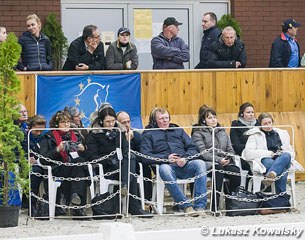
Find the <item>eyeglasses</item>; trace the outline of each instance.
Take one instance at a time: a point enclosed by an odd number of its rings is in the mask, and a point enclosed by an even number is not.
[[[66,124],[66,125],[70,124],[70,121],[60,121],[59,124]]]

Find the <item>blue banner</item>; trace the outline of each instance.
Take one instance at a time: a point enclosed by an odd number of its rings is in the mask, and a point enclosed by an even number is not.
[[[37,76],[37,89],[36,110],[37,114],[41,114],[46,118],[48,122],[57,111],[62,110],[67,106],[74,106],[80,109],[82,121],[86,127],[90,125],[89,117],[92,112],[97,111],[101,103],[106,102],[110,102],[116,112],[121,111],[125,111],[130,114],[133,127],[138,128],[142,128],[141,111],[141,85],[140,74],[136,74],[100,75],[59,76]]]

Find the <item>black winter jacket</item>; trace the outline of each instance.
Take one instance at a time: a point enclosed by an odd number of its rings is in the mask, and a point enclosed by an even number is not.
[[[105,130],[99,130],[97,131],[93,130],[88,134],[87,143],[87,151],[86,155],[89,160],[94,160],[102,157],[109,154],[114,151],[120,146],[120,140],[122,140],[122,144],[121,146],[123,157],[128,160],[128,143],[125,136],[125,132],[121,132],[121,136],[120,137],[120,132],[116,130],[109,131]],[[109,169],[115,169],[116,167],[117,166],[113,166],[111,159],[115,159],[117,155],[115,154],[114,156],[107,159],[103,161],[101,161],[101,163],[104,167],[106,171]]]
[[[280,37],[279,35],[275,40],[272,45],[270,56],[269,66],[270,68],[274,68],[279,67],[279,68],[284,67],[288,67],[288,64],[290,60],[291,52],[291,48],[289,43],[287,40],[287,39],[283,32]],[[300,65],[301,58],[300,53],[300,48],[298,42],[296,41],[298,47],[299,57],[299,67]]]
[[[19,39],[19,43],[22,48],[21,58],[17,66],[19,70],[23,71],[26,66],[26,71],[49,71],[53,70],[52,55],[51,43],[48,37],[42,33],[41,33],[39,38],[37,39],[29,32],[24,32],[22,36]]]
[[[230,137],[235,153],[241,156],[241,154],[244,149],[248,139],[249,135],[245,135],[243,134],[251,128],[249,127],[248,127],[243,124],[239,121],[237,120],[233,120],[231,124],[232,127],[246,127],[244,128],[231,128],[230,131]],[[258,120],[255,125],[255,126],[259,126]]]
[[[245,46],[243,42],[241,42],[237,37],[234,44],[234,45],[230,47],[226,46],[222,40],[220,35],[219,40],[212,43],[210,48],[208,60],[208,67],[211,68],[235,68],[235,64],[238,60],[241,64],[240,68],[244,68],[246,65],[247,60]]]
[[[205,31],[204,30],[204,34],[202,38],[200,53],[200,62],[196,65],[195,69],[203,69],[208,68],[208,56],[210,47],[213,42],[216,41],[221,33],[221,31],[215,26]]]
[[[100,43],[93,53],[93,54],[87,51],[85,43],[83,37],[81,36],[74,40],[70,45],[68,51],[68,56],[66,61],[63,67],[63,70],[75,70],[76,65],[80,63],[83,63],[89,66],[89,70],[104,70],[105,68],[104,44],[101,41]]]

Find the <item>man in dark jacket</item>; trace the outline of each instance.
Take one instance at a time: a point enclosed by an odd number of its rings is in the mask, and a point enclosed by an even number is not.
[[[216,27],[217,21],[217,17],[215,13],[211,12],[208,12],[203,15],[202,19],[203,35],[201,44],[200,55],[200,62],[196,65],[195,69],[203,69],[208,68],[208,63],[207,65],[208,59],[209,49],[212,43],[217,40],[219,36],[221,33],[220,29]]]
[[[153,69],[184,69],[183,62],[188,62],[190,57],[188,45],[183,41],[183,39],[177,36],[179,31],[179,25],[183,24],[179,22],[173,17],[169,17],[164,20],[163,27],[163,32],[159,34],[159,36],[154,37],[151,42],[151,52],[153,59]]]
[[[300,66],[300,59],[301,61],[300,52],[300,48],[298,43],[295,38],[297,34],[298,29],[301,25],[293,19],[289,19],[284,21],[282,25],[282,31],[281,35],[277,37],[274,41],[272,45],[270,57],[269,67],[271,68],[280,67],[278,68],[285,67],[294,68]]]
[[[236,32],[233,27],[228,26],[223,29],[222,33],[217,41],[213,42],[211,45],[209,54],[208,59],[208,68],[245,68],[247,59],[246,56],[246,52],[245,48],[244,43],[239,40],[236,35]]]
[[[151,114],[153,122],[151,122],[149,126],[153,128],[160,128],[156,130],[145,130],[142,135],[141,152],[149,157],[156,158],[156,160],[152,160],[144,159],[148,162],[160,165],[159,169],[159,173],[163,181],[170,182],[170,183],[165,184],[175,202],[181,204],[177,205],[187,214],[191,216],[199,216],[198,211],[203,211],[206,207],[207,200],[206,191],[206,167],[205,162],[194,156],[199,153],[198,147],[193,142],[183,129],[179,128],[173,128],[177,125],[170,124],[170,117],[168,111],[163,108],[155,108]],[[181,190],[176,182],[177,178],[184,179],[191,178],[195,176],[194,193],[194,198],[196,199],[193,206],[189,203],[187,198]]]
[[[66,61],[63,67],[63,70],[76,70],[80,71],[89,70],[105,70],[105,65],[104,46],[100,39],[100,33],[95,25],[89,25],[84,27],[82,36],[74,40],[70,45],[68,51],[68,56]]]

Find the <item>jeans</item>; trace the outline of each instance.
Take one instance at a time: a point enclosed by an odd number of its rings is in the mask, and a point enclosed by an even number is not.
[[[264,158],[261,160],[262,164],[266,167],[266,172],[268,173],[272,171],[274,171],[277,175],[278,176],[280,175],[290,167],[291,160],[291,156],[289,153],[285,152],[275,159],[269,158]],[[287,173],[275,182],[276,192],[278,194],[286,191]]]
[[[199,178],[195,179],[194,186],[194,197],[198,197],[201,195],[206,193],[206,166],[205,162],[201,160],[193,160],[188,162],[182,167],[177,166],[179,165],[173,164],[162,164],[159,169],[159,173],[163,181],[176,181],[178,177],[178,179],[185,179],[194,177],[203,174],[205,174]],[[180,201],[184,202],[188,200],[188,199],[179,187],[177,183],[172,184],[165,184],[166,187],[170,193],[170,194],[176,203],[180,202]],[[194,202],[194,209],[202,208],[205,209],[207,202],[207,197],[206,195],[203,197],[201,197]],[[187,207],[192,206],[191,203],[184,203],[178,207],[183,209]]]

